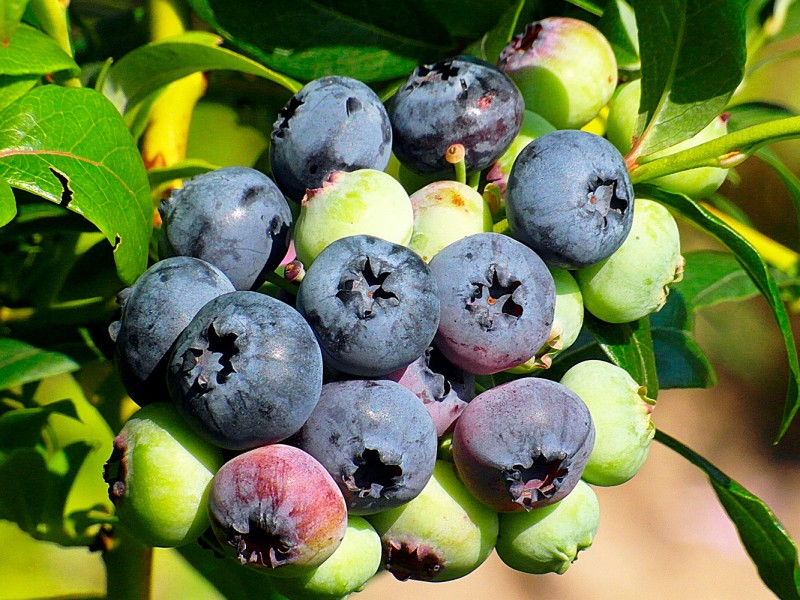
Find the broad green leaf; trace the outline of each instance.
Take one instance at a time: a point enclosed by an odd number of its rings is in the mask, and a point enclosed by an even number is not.
[[[42,440],[42,430],[53,414],[59,414],[74,419],[79,419],[75,405],[71,400],[65,399],[41,407],[13,409],[0,414],[0,454],[0,458],[18,448],[34,448],[38,446],[44,447]]]
[[[585,325],[610,360],[630,373],[634,380],[647,388],[648,397],[655,399],[658,394],[659,384],[649,324],[646,318],[631,323],[615,324],[607,323],[598,319],[587,313],[584,321]]]
[[[36,88],[0,112],[0,177],[14,187],[23,189],[67,208],[83,216],[97,227],[114,247],[114,255],[120,279],[127,284],[131,283],[146,269],[153,211],[146,174],[141,157],[120,115],[109,101],[94,90],[47,85]]]
[[[526,3],[525,0],[519,0],[506,10],[501,19],[492,29],[488,31],[478,40],[465,49],[463,53],[474,56],[491,63],[495,65],[501,52],[512,38]]]
[[[686,265],[683,279],[676,287],[693,309],[711,306],[724,302],[749,299],[759,294],[759,290],[745,271],[735,256],[729,253],[714,251],[698,251],[685,253]]]
[[[597,24],[598,29],[602,32],[613,48],[618,66],[623,69],[635,70],[640,68],[639,47],[638,34],[635,15],[630,5],[624,0],[610,0],[607,4],[603,13]]]
[[[715,372],[712,364],[694,340],[693,334],[685,330],[653,327],[651,331],[653,343],[659,383],[663,389],[687,388],[709,388],[715,386],[717,381]]]
[[[704,458],[677,440],[662,431],[657,430],[655,439],[676,452],[703,471],[707,475],[716,495],[736,528],[745,549],[757,568],[761,578],[770,590],[783,600],[800,599],[800,569],[796,544],[769,507],[761,500]]]
[[[637,192],[664,204],[699,226],[726,246],[735,256],[766,300],[773,312],[785,344],[790,372],[785,406],[778,433],[776,443],[782,438],[800,406],[800,398],[798,394],[798,379],[800,379],[800,364],[788,313],[781,299],[777,285],[766,264],[752,245],[740,234],[700,205],[681,195],[668,192],[654,186],[637,186]]]
[[[71,531],[65,529],[63,510],[77,473],[92,447],[82,442],[77,442],[48,456],[40,449],[18,448],[0,461],[0,518],[15,522],[23,530],[38,540],[54,542],[65,546],[86,544],[88,540],[82,537],[74,538]]]
[[[596,16],[601,16],[604,14],[604,10],[600,3],[594,2],[590,0],[566,0],[571,4],[578,7],[583,9],[592,14]]]
[[[57,352],[47,351],[28,344],[24,342],[8,338],[0,338],[0,390],[30,382],[40,380],[54,375],[77,370],[80,366],[66,355]]]
[[[28,0],[3,0],[0,4],[0,47],[6,47],[10,44],[19,25],[28,3]]]
[[[0,75],[0,110],[2,110],[33,88],[40,80],[40,75]]]
[[[42,75],[62,71],[66,71],[75,76],[80,72],[80,68],[70,56],[62,50],[54,40],[40,31],[26,24],[20,24],[12,40],[9,45],[0,45],[0,75]]]
[[[218,36],[206,32],[192,31],[174,37],[144,45],[128,53],[110,67],[103,78],[98,81],[98,89],[124,114],[161,87],[195,72],[215,70],[234,70],[264,78],[277,83],[293,93],[302,88],[299,83],[256,62],[232,51],[219,47],[221,40]]]
[[[633,4],[639,33],[642,79],[642,95],[633,148],[629,156],[635,159],[674,145],[691,137],[698,132],[723,110],[743,76],[746,57],[745,34],[745,0],[635,0]]]
[[[425,0],[353,2],[349,0],[275,0],[266,3],[255,0],[232,2],[225,0],[189,0],[190,5],[200,18],[226,39],[271,68],[303,81],[334,74],[353,77],[366,82],[383,81],[408,75],[418,64],[436,61],[460,52],[495,26],[509,6],[517,4],[518,0]]]
[[[679,288],[674,287],[670,292],[665,306],[659,311],[650,315],[649,319],[659,383],[662,389],[683,388],[711,388],[716,382],[716,374],[712,364],[695,341],[693,331],[694,320],[693,309],[686,301]]]
[[[8,223],[17,215],[16,202],[12,188],[3,180],[0,180],[0,228]]]

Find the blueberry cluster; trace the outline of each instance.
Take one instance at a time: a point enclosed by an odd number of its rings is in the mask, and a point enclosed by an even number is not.
[[[601,135],[579,129],[608,102],[617,84],[613,54],[599,30],[568,18],[531,23],[502,53],[496,66],[463,55],[416,68],[386,105],[365,83],[339,76],[315,79],[290,99],[275,121],[270,152],[272,178],[251,168],[225,168],[197,176],[161,204],[160,259],[120,296],[121,316],[111,327],[119,372],[131,397],[141,406],[117,437],[104,474],[123,525],[150,545],[177,546],[204,536],[222,553],[271,575],[276,588],[289,597],[341,598],[361,588],[382,567],[401,579],[444,581],[467,575],[495,549],[510,567],[531,573],[563,572],[594,537],[600,514],[592,487],[624,484],[643,466],[654,431],[650,418],[653,402],[625,370],[605,361],[579,361],[557,382],[546,376],[553,359],[577,339],[586,310],[607,322],[628,322],[659,309],[682,267],[677,229],[667,209],[645,198],[635,199],[621,151]],[[574,43],[584,50],[577,56],[564,50]],[[557,99],[545,92],[559,84]]]

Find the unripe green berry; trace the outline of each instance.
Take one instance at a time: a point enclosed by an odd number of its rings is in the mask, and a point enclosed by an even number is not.
[[[294,578],[274,578],[271,583],[282,594],[293,600],[337,600],[345,598],[352,593],[360,591],[375,574],[380,567],[382,551],[380,538],[372,526],[362,517],[350,515],[344,537],[341,543],[331,556],[320,565],[307,574]]]
[[[223,463],[221,451],[200,437],[186,422],[174,404],[154,403],[141,408],[127,421],[114,441],[114,449],[104,471],[104,477],[109,486],[109,494],[121,523],[128,531],[145,544],[158,547],[176,547],[193,541],[210,525],[206,509],[209,482]]]
[[[497,513],[484,505],[472,496],[457,477],[452,464],[437,460],[433,476],[420,494],[405,505],[366,517],[381,536],[384,556],[384,567],[400,580],[411,579],[427,581],[448,581],[467,575],[484,562],[494,547],[498,529]]]
[[[554,504],[526,512],[504,513],[499,514],[499,534],[496,547],[497,554],[504,563],[515,570],[533,574],[555,573],[563,574],[575,560],[579,552],[591,546],[599,525],[599,504],[595,494],[589,485],[581,481],[565,498]]]
[[[596,360],[587,360],[579,363],[570,368],[561,379],[561,383],[579,395],[589,409],[596,429],[596,441],[582,477],[585,481],[597,485],[607,486],[618,485],[629,480],[638,473],[647,458],[655,429],[650,417],[655,402],[646,396],[646,390],[635,381],[626,370],[607,362]]]
[[[569,271],[551,266],[547,266],[555,282],[556,295],[554,320],[548,340],[535,356],[522,365],[507,370],[511,373],[520,374],[526,374],[538,369],[549,368],[555,356],[572,345],[577,338],[583,325],[584,307],[581,291],[576,281]]]
[[[454,181],[439,181],[427,185],[410,196],[414,214],[414,230],[408,246],[418,254],[427,262],[445,246],[462,238],[477,233],[492,231],[492,218],[487,204],[479,193],[467,185]]]
[[[347,236],[362,234],[372,235],[405,246],[411,238],[413,227],[413,211],[409,197],[400,183],[387,173],[371,169],[362,169],[351,172],[338,171],[331,174],[322,187],[308,191],[301,204],[300,214],[295,224],[294,241],[297,257],[307,268],[322,250],[334,241]]]
[[[499,67],[514,80],[523,96],[526,108],[539,114],[559,129],[578,128],[589,122],[611,98],[617,85],[617,63],[612,47],[603,34],[592,25],[582,20],[563,17],[550,17],[528,25],[523,33],[513,38],[500,55]]]
[[[620,323],[634,321],[662,308],[666,301],[670,284],[679,281],[682,277],[684,261],[680,253],[680,238],[677,224],[668,210],[657,202],[643,198],[637,198],[631,230],[622,246],[608,258],[595,264],[577,271],[576,276],[586,309],[601,320],[612,323]]]

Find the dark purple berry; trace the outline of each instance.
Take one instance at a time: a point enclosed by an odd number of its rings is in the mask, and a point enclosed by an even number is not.
[[[532,250],[508,236],[489,232],[471,235],[448,245],[431,259],[429,266],[439,289],[442,315],[434,343],[452,363],[466,371],[478,374],[493,374],[524,363],[534,355],[548,338],[554,317],[555,305],[555,285],[552,276],[543,262]]]
[[[458,57],[445,60],[435,64],[418,66],[392,99],[389,110],[394,136],[393,150],[400,162],[413,171],[419,173],[438,173],[451,172],[453,167],[445,160],[445,153],[452,144],[462,144],[466,150],[465,161],[467,170],[474,171],[486,169],[509,147],[521,127],[524,105],[521,94],[511,79],[492,65],[477,60]]]
[[[561,384],[540,378],[525,377],[494,387],[476,396],[461,415],[454,430],[452,454],[459,477],[473,495],[494,510],[505,512],[528,510],[553,504],[566,496],[579,482],[594,444],[595,431],[589,410],[577,395]]]

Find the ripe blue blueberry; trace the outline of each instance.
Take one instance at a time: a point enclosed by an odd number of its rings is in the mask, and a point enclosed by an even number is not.
[[[386,380],[351,380],[324,384],[318,404],[295,438],[295,445],[315,457],[331,475],[341,490],[351,514],[370,514],[402,505],[416,497],[422,490],[432,475],[437,453],[437,437],[433,421],[424,406],[412,392],[395,382]]]
[[[368,235],[356,235],[335,240],[321,252],[309,268],[298,290],[297,307],[311,326],[321,346],[326,364],[335,369],[358,376],[375,377],[387,374],[409,364],[421,356],[432,341],[438,325],[440,306],[436,284],[425,262],[414,252],[403,246]]]
[[[441,318],[435,341],[436,345],[451,362],[465,371],[477,374],[492,374],[524,363],[534,355],[548,339],[554,317],[555,303],[555,287],[553,279],[544,262],[529,247],[507,236],[488,232],[471,235],[448,245],[432,258],[429,265],[439,289],[441,305]]]
[[[465,162],[468,171],[487,169],[510,145],[521,128],[524,106],[521,94],[509,77],[490,64],[466,57],[446,59],[435,64],[418,66],[392,99],[389,110],[394,136],[393,150],[400,162],[413,171],[419,173],[441,173],[451,171],[453,167],[444,158],[449,146],[456,143],[462,144],[466,151]]]
[[[292,435],[300,428],[316,405],[322,386],[322,357],[313,333],[297,311],[280,301],[257,292],[239,291],[220,296],[203,307],[177,340],[169,361],[167,379],[170,396],[183,410],[193,427],[208,440],[225,449],[243,450],[280,441]]]
[[[622,245],[632,225],[634,200],[633,190],[624,159],[618,150],[604,138],[581,130],[558,130],[537,138],[525,147],[516,159],[509,178],[506,196],[506,212],[510,229],[514,236],[537,252],[548,264],[567,269],[581,268],[598,262],[609,256]]]
[[[162,258],[170,256],[191,256],[205,260],[222,270],[238,290],[255,289],[262,283],[267,272],[275,269],[287,253],[292,216],[288,203],[277,186],[269,177],[254,169],[242,167],[228,167],[198,175],[170,195],[169,199],[162,201],[159,208],[163,223],[159,243],[159,250]]]
[[[339,76],[329,76],[312,81],[291,98],[274,123],[271,136],[270,159],[273,176],[280,187],[289,198],[299,202],[308,189],[320,188],[331,172],[338,171],[351,171],[361,169],[383,170],[388,164],[392,147],[392,130],[386,110],[375,92],[365,84],[355,79]]]
[[[561,384],[540,378],[524,377],[486,390],[473,399],[456,422],[453,438],[453,459],[460,478],[474,496],[495,510],[502,512],[529,510],[553,504],[566,496],[579,482],[594,445],[595,431],[590,412],[579,396]]]
[[[207,302],[220,295],[234,291],[234,287],[219,269],[200,259],[188,257],[173,257],[157,262],[141,275],[132,287],[120,292],[121,317],[108,328],[115,343],[116,364],[127,392],[134,401],[141,405],[169,399],[164,379],[167,357],[176,339],[196,314]]]

